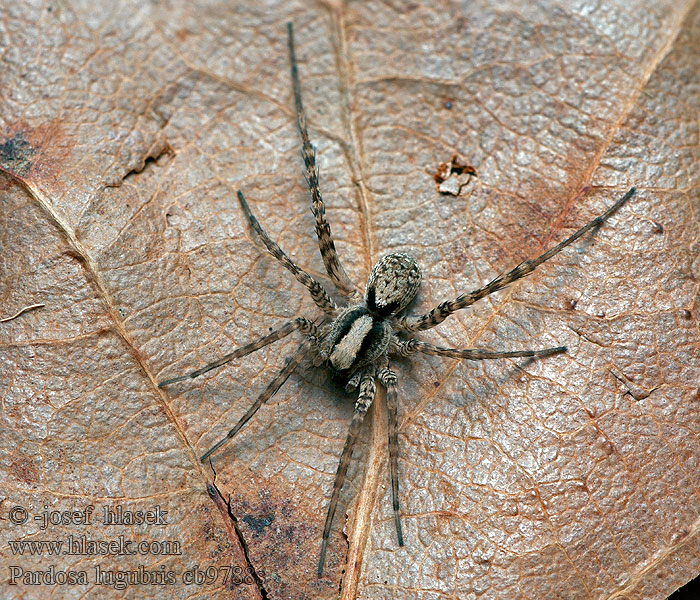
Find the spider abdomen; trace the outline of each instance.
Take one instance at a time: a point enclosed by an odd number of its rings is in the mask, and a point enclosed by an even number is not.
[[[373,315],[363,306],[354,306],[346,309],[329,325],[329,329],[323,343],[323,353],[330,367],[337,372],[345,374],[352,374],[360,368],[372,363],[387,350],[391,334],[390,325],[383,319]]]
[[[416,295],[422,282],[422,275],[419,265],[413,257],[404,253],[392,253],[381,258],[373,267],[367,282],[365,293],[365,301],[368,308],[374,313],[384,317],[391,316],[406,308]]]

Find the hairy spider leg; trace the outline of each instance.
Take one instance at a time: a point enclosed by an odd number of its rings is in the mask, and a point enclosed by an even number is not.
[[[287,363],[254,403],[231,430],[217,443],[201,456],[200,460],[203,462],[219,449],[237,434],[241,429],[259,409],[262,405],[275,395],[291,374],[302,361],[307,353],[311,345],[311,340],[307,338],[300,345]]]
[[[292,23],[288,23],[288,44],[291,67],[291,74],[297,117],[298,128],[302,139],[302,155],[305,166],[305,177],[312,196],[312,209],[316,222],[315,230],[318,238],[320,251],[327,272],[335,286],[344,297],[354,299],[359,299],[359,294],[343,267],[338,257],[332,235],[330,226],[325,217],[325,205],[320,192],[318,176],[318,171],[315,160],[315,151],[309,139],[301,95],[301,89],[294,46]]]
[[[307,336],[317,337],[318,333],[316,325],[304,317],[297,317],[283,325],[269,334],[239,348],[215,361],[187,374],[169,379],[158,383],[158,387],[161,388],[171,384],[189,379],[193,379],[209,371],[219,367],[229,362],[234,359],[239,358],[256,351],[261,348],[269,344],[277,341],[287,336],[298,329]]]
[[[296,265],[279,246],[277,243],[272,240],[253,214],[242,192],[238,189],[237,194],[244,212],[249,222],[267,248],[270,254],[274,257],[286,268],[293,274],[298,281],[308,289],[314,301],[319,308],[329,315],[334,316],[337,311],[337,307],[334,301],[332,300],[323,286],[304,270]]]
[[[465,359],[470,360],[479,360],[524,357],[544,357],[564,352],[568,349],[564,346],[538,350],[500,351],[494,351],[483,349],[461,349],[440,347],[417,339],[402,341],[397,344],[399,348],[399,353],[403,356],[419,352],[431,355]]]
[[[346,384],[344,389],[348,392],[352,392],[359,386],[362,374],[362,371],[356,371],[350,378]]]
[[[374,399],[376,391],[376,385],[374,377],[370,372],[364,372],[360,382],[360,389],[344,447],[337,470],[332,494],[325,523],[322,539],[321,549],[317,572],[318,577],[322,576],[330,531],[333,518],[336,511],[339,496],[347,471],[358,434],[365,416]]]
[[[388,368],[384,368],[378,372],[378,379],[386,389],[386,404],[388,420],[388,443],[390,474],[392,490],[392,499],[395,525],[397,533],[399,546],[403,546],[404,544],[399,511],[399,490],[398,467],[398,380],[395,372]]]
[[[591,221],[568,238],[534,259],[524,261],[510,271],[500,275],[483,287],[469,293],[458,296],[455,300],[443,302],[426,314],[419,316],[405,316],[396,323],[399,329],[410,332],[429,329],[439,324],[452,314],[501,289],[534,271],[541,264],[555,255],[578,239],[590,230],[601,224],[616,211],[630,198],[634,195],[636,188],[632,187],[624,196],[602,214]]]

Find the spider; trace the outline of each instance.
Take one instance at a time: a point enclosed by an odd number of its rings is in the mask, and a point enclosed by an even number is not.
[[[364,418],[375,397],[377,379],[385,389],[389,427],[388,450],[394,520],[399,546],[404,544],[399,508],[398,447],[398,380],[388,361],[391,356],[405,357],[417,352],[433,355],[472,360],[496,359],[514,357],[544,357],[567,351],[565,346],[536,350],[496,351],[484,349],[460,349],[439,347],[412,337],[413,333],[435,327],[452,314],[530,274],[540,265],[602,223],[636,193],[634,186],[608,209],[568,238],[534,259],[525,261],[476,290],[443,302],[422,316],[403,313],[419,291],[422,279],[421,269],[415,259],[407,253],[391,253],[380,259],[371,270],[362,297],[339,261],[320,191],[314,150],[308,136],[293,38],[292,23],[287,26],[292,85],[306,178],[311,195],[311,205],[321,255],[331,281],[345,300],[344,306],[338,306],[321,284],[289,258],[260,225],[242,192],[238,189],[237,196],[247,221],[270,253],[306,288],[325,316],[315,322],[301,316],[291,320],[272,332],[190,373],[160,382],[159,387],[194,378],[236,359],[252,353],[297,331],[305,337],[286,364],[228,434],[201,456],[203,462],[234,437],[264,403],[274,396],[291,374],[307,356],[311,356],[314,366],[327,368],[345,382],[347,391],[358,390],[352,418],[337,470],[323,531],[317,575],[322,576],[332,522],[358,433]]]

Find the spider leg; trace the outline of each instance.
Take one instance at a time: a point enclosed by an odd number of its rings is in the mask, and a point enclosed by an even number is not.
[[[323,533],[320,556],[317,571],[318,578],[322,576],[331,524],[336,510],[341,489],[345,478],[359,430],[366,414],[374,399],[376,388],[374,376],[366,371],[362,376],[358,398],[355,404],[355,408],[336,474],[332,495],[328,510]]]
[[[483,349],[460,349],[439,347],[432,344],[415,339],[397,342],[395,346],[396,353],[402,356],[406,356],[416,352],[420,352],[431,355],[442,356],[472,360],[497,359],[502,358],[527,357],[544,357],[564,352],[568,349],[564,346],[538,350],[502,351],[494,351]]]
[[[307,338],[297,349],[288,362],[249,409],[239,420],[235,426],[217,443],[201,456],[200,460],[203,462],[236,435],[240,430],[260,408],[267,401],[273,397],[304,358],[310,347],[311,341]]]
[[[288,43],[291,67],[291,73],[298,126],[302,140],[302,155],[305,166],[305,177],[312,196],[312,204],[311,209],[316,221],[315,229],[318,238],[320,251],[328,274],[333,283],[343,296],[347,298],[358,299],[359,295],[339,260],[332,236],[330,226],[325,217],[325,207],[319,187],[318,171],[315,160],[315,151],[312,146],[309,139],[301,96],[301,89],[294,46],[292,23],[288,23]]]
[[[399,512],[398,471],[398,392],[397,377],[394,371],[388,368],[384,368],[378,374],[379,381],[387,388],[386,401],[389,429],[389,437],[388,441],[390,472],[392,489],[392,497],[394,517],[399,546],[403,546],[404,544]]]
[[[252,213],[250,208],[242,192],[238,189],[237,194],[243,210],[251,225],[263,242],[272,256],[276,258],[279,262],[293,274],[298,281],[308,289],[314,301],[319,308],[329,315],[335,315],[337,310],[336,304],[330,297],[322,285],[306,272],[295,264],[278,245],[269,236]]]
[[[416,331],[429,329],[439,324],[453,313],[470,305],[482,298],[487,296],[501,289],[534,271],[538,266],[555,255],[578,239],[590,230],[602,223],[615,212],[630,198],[634,195],[636,190],[633,186],[624,196],[602,214],[594,219],[565,240],[550,249],[537,258],[524,261],[511,270],[500,275],[484,286],[472,292],[458,296],[455,300],[443,302],[426,314],[419,316],[407,316],[399,319],[397,326],[401,331]]]
[[[346,385],[344,389],[348,392],[352,392],[359,386],[361,379],[362,374],[359,370],[351,376]]]
[[[285,337],[294,331],[299,330],[307,336],[316,337],[318,333],[316,325],[304,317],[298,317],[286,323],[282,326],[269,334],[239,348],[215,361],[187,374],[175,377],[158,383],[158,387],[161,388],[171,384],[189,379],[193,379],[207,372],[225,364],[234,359],[239,358],[256,351],[261,348]]]

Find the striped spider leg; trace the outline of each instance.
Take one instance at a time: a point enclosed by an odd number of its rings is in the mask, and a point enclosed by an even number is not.
[[[484,286],[467,294],[462,294],[452,301],[443,302],[426,314],[419,316],[408,316],[401,319],[398,327],[404,332],[413,332],[432,328],[439,324],[456,311],[467,307],[479,300],[509,285],[533,272],[538,266],[551,258],[584,235],[584,234],[600,225],[615,212],[635,194],[636,188],[632,187],[616,202],[603,213],[581,228],[568,238],[551,248],[535,259],[524,261],[511,270],[500,275]],[[431,352],[437,354],[445,354],[440,352]]]
[[[342,295],[350,301],[356,302],[360,299],[355,287],[342,266],[338,258],[330,227],[325,217],[325,205],[320,192],[317,166],[315,160],[315,150],[311,144],[306,125],[306,120],[301,97],[301,89],[295,52],[292,23],[288,23],[288,49],[290,58],[291,74],[298,127],[302,141],[302,156],[305,166],[305,177],[311,193],[312,201],[311,209],[316,221],[315,229],[319,243],[319,247],[327,272],[335,286]]]

